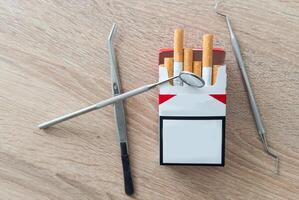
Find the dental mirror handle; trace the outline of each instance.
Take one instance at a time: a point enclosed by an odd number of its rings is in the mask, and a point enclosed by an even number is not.
[[[74,112],[67,114],[49,121],[41,124],[38,127],[41,129],[45,129],[49,127],[62,122],[73,118],[92,111],[96,110],[115,103],[116,102],[120,100],[123,100],[128,98],[145,92],[155,87],[168,81],[179,77],[180,76],[175,76],[168,79],[159,82],[154,84],[145,85],[127,92],[119,95],[100,102],[90,106]]]
[[[124,100],[125,99],[136,95],[147,91],[153,88],[152,85],[145,85],[147,86],[143,86],[130,91],[119,95],[100,102],[82,109],[68,114],[62,116],[54,119],[50,121],[40,124],[38,127],[42,129],[45,129],[49,127],[62,122],[73,118],[89,112],[93,111],[112,104],[120,100]]]
[[[248,97],[252,111],[258,131],[259,134],[262,139],[263,139],[265,132],[264,126],[262,121],[261,117],[252,88],[246,71],[245,66],[241,53],[240,48],[238,43],[237,38],[235,34],[232,30],[232,28],[230,20],[228,16],[226,16],[226,20],[228,27],[231,39],[231,43],[232,47],[234,53],[240,69],[245,85],[248,95]]]

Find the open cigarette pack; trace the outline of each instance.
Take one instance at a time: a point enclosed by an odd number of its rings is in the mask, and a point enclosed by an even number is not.
[[[159,91],[159,118],[160,140],[160,165],[203,165],[224,166],[225,140],[225,127],[226,105],[226,90],[227,82],[226,65],[224,64],[225,54],[224,50],[219,48],[212,49],[212,60],[213,66],[217,66],[217,72],[214,85],[206,85],[201,88],[192,87],[185,85],[178,86],[169,82],[160,86]],[[161,49],[159,53],[159,81],[165,80],[169,77],[167,69],[164,65],[164,58],[173,57],[173,49]],[[193,49],[193,61],[202,61],[202,49]]]

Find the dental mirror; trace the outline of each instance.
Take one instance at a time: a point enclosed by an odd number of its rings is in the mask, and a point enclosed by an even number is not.
[[[184,71],[180,73],[179,78],[185,83],[190,86],[200,88],[204,86],[205,84],[204,80],[193,73],[189,72],[186,72]]]
[[[83,114],[86,113],[93,111],[115,103],[116,102],[120,100],[123,100],[128,98],[145,92],[156,87],[157,86],[167,82],[176,78],[180,78],[183,82],[189,86],[199,88],[203,87],[205,84],[204,80],[193,73],[184,71],[183,70],[180,74],[159,82],[152,84],[146,85],[124,93],[106,100],[100,102],[90,106],[82,109],[62,116],[54,119],[50,121],[40,124],[38,127],[42,129],[45,129],[56,124],[70,119]],[[183,86],[178,86],[181,87]]]

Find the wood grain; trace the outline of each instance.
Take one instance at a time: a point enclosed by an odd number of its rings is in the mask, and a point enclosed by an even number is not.
[[[37,125],[56,116],[73,111],[111,96],[110,75],[106,42],[112,23],[116,22],[119,27],[116,42],[117,53],[124,92],[146,83],[153,83],[158,79],[157,60],[159,47],[172,47],[174,29],[180,27],[185,30],[185,45],[189,47],[200,47],[203,33],[211,33],[215,35],[215,46],[226,48],[227,53],[226,62],[228,69],[228,102],[226,136],[226,167],[173,167],[159,166],[158,116],[157,89],[125,101],[127,117],[130,155],[136,194],[131,198],[144,200],[191,199],[299,199],[299,102],[298,98],[299,74],[299,48],[298,35],[299,29],[298,0],[284,1],[257,0],[245,1],[237,0],[225,1],[221,9],[230,15],[242,48],[250,77],[267,131],[268,143],[274,148],[281,159],[280,175],[272,174],[274,163],[263,151],[255,127],[239,71],[232,53],[224,20],[213,13],[213,0],[164,1],[156,0],[142,2],[137,0],[122,1],[118,0],[54,1],[18,1],[2,0],[0,4],[0,142],[0,199],[42,200],[47,199],[132,199],[124,194],[120,153],[115,130],[113,114],[111,107],[87,114],[44,131],[38,130]]]

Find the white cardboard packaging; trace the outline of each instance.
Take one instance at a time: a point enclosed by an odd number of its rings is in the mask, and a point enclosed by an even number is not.
[[[159,90],[160,144],[160,165],[209,165],[224,166],[225,140],[225,127],[226,105],[226,90],[227,80],[226,67],[224,63],[225,52],[221,49],[213,49],[213,64],[220,65],[216,82],[213,86],[206,86],[202,88],[195,88],[188,86],[173,86],[167,83],[160,86]],[[159,56],[159,80],[164,80],[168,77],[166,68],[162,66],[165,57],[172,57],[173,52],[172,49],[161,49]],[[194,60],[201,60],[202,49],[193,49]]]

